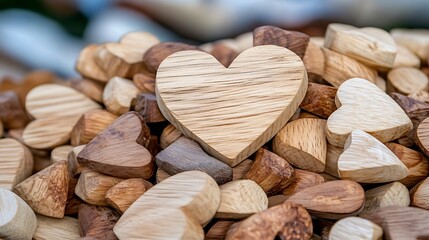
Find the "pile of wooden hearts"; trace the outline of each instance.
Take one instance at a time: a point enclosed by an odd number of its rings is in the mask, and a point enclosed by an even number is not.
[[[140,32],[127,33],[119,42],[87,46],[80,54],[76,68],[85,79],[62,80],[47,72],[34,72],[22,79],[0,79],[0,136],[5,137],[0,139],[0,238],[11,239],[185,239],[379,239],[429,239],[429,161],[429,100],[428,85],[429,31],[395,29],[390,33],[374,28],[360,28],[339,24],[330,24],[324,38],[311,38],[304,34],[265,25],[238,37],[197,46],[171,42],[161,43],[151,34]]]

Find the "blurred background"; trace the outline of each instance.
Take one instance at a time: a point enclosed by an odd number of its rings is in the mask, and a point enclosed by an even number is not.
[[[347,23],[357,26],[374,26],[389,30],[393,28],[429,28],[428,0],[302,0],[30,0],[0,0],[0,79],[5,76],[17,78],[22,77],[27,72],[34,69],[44,69],[49,70],[65,78],[71,78],[77,76],[74,66],[79,52],[86,44],[116,41],[126,32],[135,31],[147,31],[155,35],[162,41],[179,41],[195,44],[199,44],[225,38],[233,38],[242,33],[252,31],[255,27],[263,25],[273,25],[288,29],[301,31],[313,36],[323,36],[325,28],[329,22]]]

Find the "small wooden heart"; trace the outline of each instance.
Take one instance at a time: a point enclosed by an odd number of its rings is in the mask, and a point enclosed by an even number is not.
[[[187,136],[197,141],[208,153],[232,166],[236,165],[253,153],[276,134],[285,124],[293,114],[304,97],[307,87],[307,75],[303,62],[296,54],[285,48],[269,45],[252,47],[240,54],[231,64],[228,68],[224,68],[212,55],[199,51],[183,51],[172,54],[161,63],[156,76],[156,87],[157,99],[160,109],[165,117]]]

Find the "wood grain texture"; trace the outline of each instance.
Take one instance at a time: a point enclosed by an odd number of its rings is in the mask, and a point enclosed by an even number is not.
[[[61,161],[68,161],[68,156],[74,147],[70,145],[64,145],[54,148],[51,152],[51,162],[54,163]]]
[[[358,183],[347,180],[337,180],[323,183],[302,190],[289,197],[285,202],[291,202],[299,204],[303,206],[314,215],[329,219],[336,219],[351,215],[358,215],[363,206],[364,202],[364,190]]]
[[[6,189],[0,188],[0,239],[17,239],[28,240],[32,239],[34,233],[36,228],[37,222],[36,216],[30,207],[18,196],[12,192]]]
[[[309,187],[315,186],[317,185],[325,182],[324,178],[320,175],[316,173],[304,170],[299,169],[295,169],[295,179],[289,186],[284,189],[283,188],[282,194],[288,197],[289,196],[293,195],[293,194]]]
[[[155,93],[155,76],[154,74],[146,73],[138,73],[133,76],[133,82],[137,88],[141,90],[144,93]]]
[[[429,104],[425,102],[418,100],[408,96],[408,97],[398,93],[393,93],[390,95],[392,98],[400,106],[411,120],[413,124],[413,129],[411,134],[408,134],[402,138],[398,140],[399,143],[407,147],[411,147],[415,145],[414,138],[415,133],[418,126],[421,122],[429,116]]]
[[[408,97],[424,102],[429,103],[429,92],[427,91],[420,91],[420,92],[409,94]]]
[[[406,47],[419,57],[421,60],[426,61],[429,56],[429,31],[426,29],[392,29],[390,32],[395,42]]]
[[[364,131],[358,130],[353,130],[347,140],[344,147],[344,152],[339,156],[338,163],[338,172],[341,179],[346,179],[362,183],[381,183],[401,180],[408,176],[408,168],[399,160],[397,156],[382,143]]]
[[[293,114],[304,97],[307,87],[307,78],[305,69],[301,59],[289,50],[276,46],[266,45],[251,48],[240,54],[228,68],[221,66],[214,57],[206,53],[195,51],[182,51],[169,56],[161,65],[157,73],[156,85],[157,101],[163,115],[177,128],[184,134],[200,143],[204,150],[214,157],[234,166],[249,156],[271,138],[287,121]],[[193,98],[188,98],[191,91]]]
[[[256,28],[253,32],[253,46],[266,45],[274,45],[286,48],[290,50],[296,54],[302,59],[306,51],[308,43],[310,39],[308,35],[300,32],[292,31],[285,30],[274,26],[263,26]]]
[[[156,123],[166,121],[165,117],[164,117],[160,111],[157,103],[155,94],[143,93],[139,93],[135,98],[135,103],[134,110],[140,114],[145,120],[148,123]]]
[[[14,187],[14,192],[24,200],[34,211],[36,213],[51,217],[58,218],[64,217],[64,213],[67,197],[69,178],[66,161],[60,161],[46,168],[26,179]]]
[[[95,101],[99,103],[102,103],[102,95],[104,87],[104,86],[91,80],[88,79],[84,79],[79,78],[75,79],[71,79],[66,81],[66,85],[71,87],[77,91],[80,92]]]
[[[365,218],[369,220],[382,227],[384,231],[384,238],[388,240],[403,240],[426,239],[429,237],[429,230],[427,222],[429,215],[429,211],[412,207],[389,206],[381,209],[377,211],[363,216]]]
[[[369,214],[385,207],[392,206],[410,206],[410,197],[408,189],[402,184],[398,182],[394,182],[387,184],[365,191],[365,204],[363,209],[361,215]]]
[[[429,177],[428,177],[420,183],[413,188],[410,192],[412,194],[411,197],[411,205],[424,209],[429,210]]]
[[[255,181],[268,195],[272,195],[276,193],[281,191],[294,181],[295,177],[295,172],[291,165],[284,159],[272,152],[263,148],[261,148],[256,152],[255,159],[253,164],[245,175],[243,179],[249,179]]]
[[[268,240],[277,238],[281,239],[298,239],[307,240],[311,238],[313,231],[313,227],[310,215],[302,206],[292,203],[283,203],[283,204],[270,208],[262,212],[253,215],[246,219],[231,226],[227,233],[225,240],[236,240],[240,239],[259,240]]]
[[[338,146],[343,146],[350,132],[354,130],[362,130],[370,134],[382,142],[388,142],[399,138],[412,130],[412,122],[400,107],[385,93],[375,85],[366,80],[358,78],[354,78],[346,81],[337,91],[336,103],[339,108],[332,114],[328,117],[326,128],[326,137],[331,144]]]
[[[303,58],[303,61],[307,71],[308,77],[309,82],[317,82],[322,80],[323,72],[324,74],[325,63],[325,59],[324,54],[321,48],[311,41],[311,37]]]
[[[3,124],[5,128],[10,129],[18,128],[22,128],[26,126],[30,120],[20,102],[18,97],[16,93],[12,91],[7,91],[3,92],[0,92],[0,120]]]
[[[111,209],[107,207],[102,207],[85,204],[81,204],[79,210],[78,216],[79,232],[81,237],[92,237],[97,239],[114,240],[118,239],[113,232],[113,228],[118,219],[119,219],[120,215]]]
[[[119,115],[123,114],[129,111],[131,106],[132,99],[136,97],[136,96],[140,91],[131,81],[124,78],[118,77],[112,77],[107,83],[104,89],[103,96],[102,95],[104,105],[105,105],[108,111],[114,114]]]
[[[88,169],[87,167],[80,164],[79,163],[77,159],[77,156],[79,153],[86,145],[80,145],[75,147],[74,147],[70,153],[69,154],[67,159],[68,163],[68,167],[71,178],[72,177],[79,175],[83,170]]]
[[[402,45],[397,44],[396,47],[397,49],[397,53],[393,64],[393,68],[404,67],[412,67],[419,68],[421,63],[419,57],[416,55],[406,47]]]
[[[61,219],[56,219],[47,217],[40,215],[36,215],[37,219],[37,227],[33,237],[34,240],[45,240],[56,239],[71,240],[75,240],[80,238],[78,227],[78,220],[74,218],[70,217],[65,217]]]
[[[377,71],[352,58],[330,50],[326,48],[322,48],[325,58],[325,68],[324,72],[323,77],[326,81],[332,85],[337,88],[343,83],[349,79],[358,77],[369,81],[375,83],[377,76]]]
[[[254,162],[254,161],[250,159],[247,159],[245,160],[239,164],[232,168],[233,174],[233,180],[239,180],[243,179],[245,175],[250,169]]]
[[[156,183],[159,183],[166,179],[166,178],[171,177],[171,175],[167,173],[167,172],[159,168],[158,167],[156,174]]]
[[[146,51],[154,45],[159,43],[157,37],[147,32],[131,32],[122,36],[119,43],[109,43],[103,44],[101,48],[96,55],[95,61],[105,72],[108,78],[119,77],[131,78],[135,74],[142,71],[145,68],[142,57]]]
[[[109,112],[104,110],[97,109],[93,110],[87,112],[83,114],[74,127],[71,133],[71,144],[74,146],[86,144],[90,142],[94,137],[106,128],[119,117]]]
[[[383,91],[386,92],[387,90],[387,85],[386,80],[384,80],[381,76],[377,76],[376,81],[373,83]]]
[[[300,106],[302,109],[326,119],[337,109],[335,102],[335,98],[337,90],[333,87],[325,85],[314,83],[308,83],[307,93],[306,93],[305,97],[301,103]]]
[[[105,196],[108,190],[115,185],[123,180],[123,179],[106,175],[90,170],[86,170],[81,173],[75,189],[75,194],[84,201],[90,204],[98,206],[109,206],[105,199]]]
[[[429,117],[428,117],[419,124],[417,128],[414,140],[421,150],[426,156],[429,156]]]
[[[120,182],[109,189],[106,193],[106,202],[113,208],[122,214],[127,210],[132,203],[136,200],[150,188],[153,187],[151,183],[145,180],[137,178],[130,178],[132,179],[127,179]]]
[[[326,120],[310,118],[302,118],[288,123],[278,132],[273,141],[273,151],[280,156],[286,159],[289,163],[295,167],[315,172],[323,172],[325,168],[326,155],[327,149],[327,142],[325,136],[325,130]]]
[[[151,177],[154,171],[154,163],[153,158],[150,153],[146,148],[149,144],[150,138],[150,131],[141,116],[135,112],[129,112],[120,117],[108,127],[99,134],[80,151],[77,157],[79,163],[101,173],[123,178],[132,178],[134,177],[147,179]]]
[[[114,232],[117,237],[121,239],[140,239],[142,235],[149,239],[203,239],[204,237],[202,226],[208,223],[216,213],[220,203],[220,191],[218,186],[214,180],[208,175],[202,172],[196,171],[188,171],[170,177],[153,187],[135,201],[121,217],[114,228]]]
[[[160,137],[160,145],[162,149],[164,149],[168,147],[171,144],[182,136],[182,133],[178,130],[172,125],[171,124],[164,128]]]
[[[33,158],[32,154],[29,149],[22,144],[16,140],[11,138],[0,139],[0,188],[10,190],[12,190],[15,185],[20,183],[31,175],[33,168]]]
[[[161,169],[172,175],[182,172],[196,170],[204,172],[213,178],[220,185],[232,180],[233,176],[232,168],[205,153],[199,145],[194,141],[185,137],[181,137],[155,156],[156,165]]]
[[[324,45],[325,47],[355,59],[368,65],[380,68],[392,68],[395,58],[397,50],[396,49],[396,45],[389,33],[382,29],[370,27],[359,28],[349,25],[336,23],[332,23],[328,25],[325,35]]]
[[[387,78],[388,79],[387,86],[387,92],[396,92],[407,95],[410,94],[422,91],[427,89],[429,82],[428,78],[423,72],[418,69],[411,67],[400,67],[393,69],[388,73]]]
[[[220,190],[221,196],[220,205],[215,216],[216,218],[227,219],[243,219],[253,214],[266,210],[268,206],[268,200],[267,196],[262,188],[258,184],[251,180],[237,180],[224,184],[220,186]]]
[[[32,89],[28,94],[26,100],[26,107],[28,112],[36,119],[25,128],[23,135],[24,142],[30,147],[38,149],[47,149],[64,144],[70,139],[70,134],[74,125],[82,114],[87,111],[100,108],[100,106],[84,95],[71,88],[55,84],[44,84]]]
[[[205,240],[214,240],[225,239],[226,234],[229,229],[235,222],[235,221],[224,220],[220,220],[213,224],[213,225],[206,233],[204,237]]]
[[[417,151],[403,146],[399,144],[393,143],[386,143],[385,145],[395,154],[408,169],[408,176],[405,178],[398,181],[403,184],[407,187],[410,188],[426,178],[429,174],[429,163],[427,158],[421,153]]]
[[[383,233],[383,229],[376,224],[366,219],[357,217],[347,217],[336,222],[331,229],[329,235],[329,239],[334,240],[377,240],[382,239]]]
[[[177,52],[189,50],[197,50],[199,49],[195,46],[183,43],[173,42],[163,42],[157,44],[153,46],[149,49],[146,52],[143,56],[143,61],[147,70],[151,73],[157,73],[157,71],[161,63],[169,56]]]
[[[95,60],[96,58],[96,53],[98,53],[102,47],[98,45],[94,44],[90,44],[83,48],[80,53],[76,62],[76,66],[75,67],[77,72],[79,72],[83,77],[96,80],[102,82],[106,82],[110,79],[109,78],[103,69],[99,66],[98,65]]]
[[[345,150],[341,147],[337,147],[329,143],[327,145],[327,155],[325,167],[325,173],[326,173],[334,177],[339,178],[338,167],[338,160],[340,156],[343,152]]]

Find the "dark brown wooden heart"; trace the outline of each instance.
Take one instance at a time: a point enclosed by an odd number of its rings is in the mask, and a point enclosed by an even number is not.
[[[79,163],[99,172],[121,178],[140,178],[147,179],[152,176],[154,169],[154,163],[153,158],[150,153],[146,148],[149,144],[150,140],[150,131],[142,117],[137,112],[128,112],[120,117],[107,128],[98,135],[84,147],[77,157]]]

